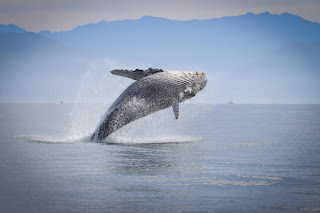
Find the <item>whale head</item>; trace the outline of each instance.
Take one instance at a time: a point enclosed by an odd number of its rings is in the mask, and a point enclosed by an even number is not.
[[[201,73],[195,72],[193,78],[195,82],[195,85],[193,89],[197,91],[195,92],[198,92],[204,88],[206,86],[207,82],[206,74],[203,72]]]
[[[189,86],[191,90],[194,95],[200,91],[206,86],[207,82],[206,74],[202,72],[203,73],[193,72],[188,72],[188,77],[191,78],[192,82],[191,86],[190,84]]]
[[[189,83],[185,84],[185,88],[184,91],[179,94],[180,98],[180,102],[184,101],[193,97],[206,86],[207,82],[206,74],[205,73],[191,72],[182,72],[184,73],[180,73],[185,77],[187,77],[183,79],[188,79],[187,82]]]

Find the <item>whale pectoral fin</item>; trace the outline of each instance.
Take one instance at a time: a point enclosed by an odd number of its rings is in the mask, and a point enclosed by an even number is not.
[[[177,98],[176,99],[173,103],[173,108],[174,114],[176,119],[178,119],[179,115],[179,97]]]
[[[112,74],[121,76],[130,78],[134,80],[138,80],[146,76],[160,72],[164,72],[164,70],[155,68],[150,68],[146,70],[138,69],[134,70],[118,69],[117,69],[110,71]]]
[[[144,75],[142,71],[140,72],[138,71],[136,72],[132,70],[115,69],[115,70],[110,71],[112,74],[121,76],[133,79],[133,80],[137,80],[143,77]]]

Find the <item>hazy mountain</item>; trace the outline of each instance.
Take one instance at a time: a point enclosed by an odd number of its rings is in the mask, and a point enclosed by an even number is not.
[[[194,70],[207,72],[209,80],[207,92],[211,96],[210,100],[214,102],[226,102],[229,98],[241,103],[320,103],[318,92],[320,88],[317,83],[320,79],[319,63],[320,53],[320,24],[308,21],[300,17],[286,13],[279,15],[271,14],[267,12],[259,14],[248,13],[240,16],[225,17],[218,19],[178,21],[146,16],[136,20],[128,20],[108,22],[104,21],[94,24],[87,24],[68,31],[55,32],[43,31],[39,33],[25,33],[9,32],[0,34],[0,44],[4,46],[0,51],[0,57],[13,60],[9,65],[19,60],[37,61],[45,59],[44,67],[49,67],[53,64],[58,64],[56,70],[46,70],[52,76],[52,72],[62,74],[67,79],[79,79],[86,69],[84,64],[88,64],[99,72],[106,72],[102,59],[110,60],[119,65],[133,68],[153,66],[160,68]],[[10,71],[7,61],[0,61],[1,63],[6,64],[6,72]],[[43,72],[32,65],[28,66],[36,72]],[[74,91],[76,87],[74,83],[68,86]],[[60,61],[67,61],[68,66]],[[75,95],[70,93],[70,98]],[[51,88],[56,87],[52,83]],[[0,98],[7,94],[3,93]]]
[[[85,51],[95,56],[100,56],[115,57],[123,59],[131,58],[130,59],[156,62],[160,60],[164,62],[175,60],[182,60],[182,62],[198,59],[202,62],[206,62],[213,57],[220,59],[230,58],[232,56],[234,60],[242,60],[242,56],[250,55],[254,56],[264,51],[269,51],[279,47],[279,45],[284,45],[288,42],[320,42],[320,24],[307,21],[299,17],[290,14],[274,15],[267,12],[257,15],[250,13],[244,15],[232,17],[226,17],[219,19],[182,21],[174,21],[162,18],[146,17],[136,20],[129,20],[109,22],[103,21],[96,24],[90,24],[78,27],[72,30],[54,33],[40,33],[44,35]]]
[[[19,27],[13,24],[5,25],[0,24],[0,33],[25,33],[26,31]]]
[[[22,102],[26,101],[49,102],[56,101],[65,97],[72,100],[76,93],[77,87],[77,82],[79,82],[83,69],[83,58],[77,51],[72,48],[67,46],[56,40],[45,37],[39,34],[20,30],[12,30],[4,29],[0,35],[0,102]],[[19,29],[15,27],[11,29]]]

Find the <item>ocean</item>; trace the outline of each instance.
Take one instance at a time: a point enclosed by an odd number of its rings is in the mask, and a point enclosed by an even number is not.
[[[211,105],[182,103],[179,119],[175,119],[172,109],[168,109],[134,122],[113,134],[104,142],[90,142],[89,139],[101,117],[108,107],[95,104],[19,104],[0,104],[0,212],[7,212],[320,212],[320,105],[249,105],[231,104]]]

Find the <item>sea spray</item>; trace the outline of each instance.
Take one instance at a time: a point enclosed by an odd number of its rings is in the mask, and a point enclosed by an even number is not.
[[[129,79],[119,78],[110,74],[109,71],[113,66],[108,63],[103,63],[103,67],[100,61],[95,63],[91,64],[89,69],[82,77],[81,81],[81,85],[74,103],[74,106],[72,110],[69,115],[69,125],[70,131],[68,135],[69,140],[79,140],[90,141],[89,136],[91,136],[100,120],[103,116],[106,111],[112,103],[127,86],[131,83]]]

